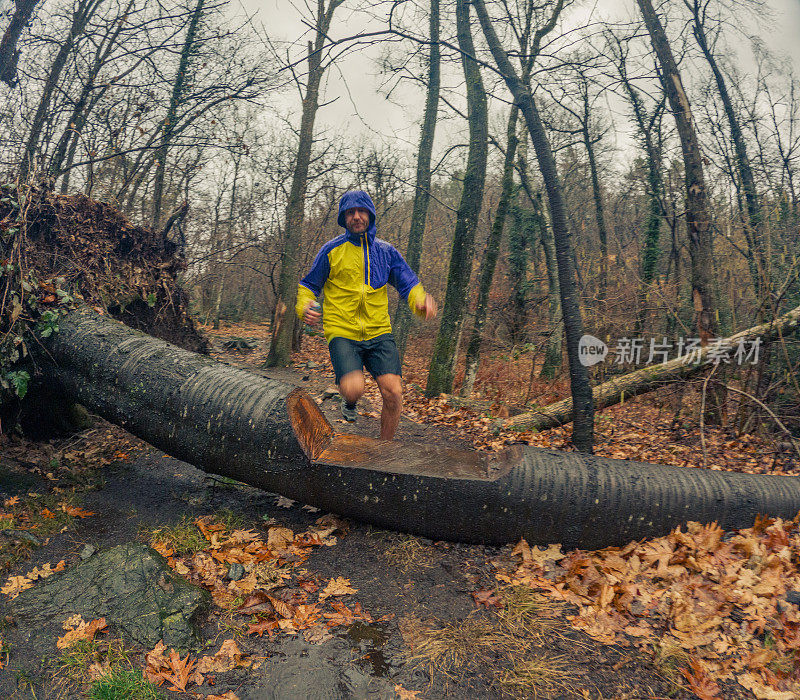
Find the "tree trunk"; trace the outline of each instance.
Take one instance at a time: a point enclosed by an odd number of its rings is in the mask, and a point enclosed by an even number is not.
[[[296,302],[299,271],[299,262],[308,178],[313,144],[314,124],[319,105],[320,83],[327,66],[322,63],[322,51],[334,12],[343,0],[330,0],[326,10],[322,0],[319,0],[315,42],[308,45],[308,77],[305,94],[303,98],[298,148],[287,207],[286,222],[281,259],[281,267],[271,333],[271,343],[265,366],[270,367],[283,367],[289,365],[294,332],[294,307]]]
[[[683,380],[708,368],[706,361],[710,351],[716,345],[709,345],[702,349],[694,359],[698,362],[686,363],[686,356],[661,364],[646,367],[607,381],[593,389],[595,405],[600,409],[619,403],[625,399],[651,391],[670,383]],[[503,422],[504,427],[522,430],[544,430],[569,423],[573,417],[572,399],[565,399],[535,412],[521,414]],[[744,344],[759,339],[760,344],[767,344],[771,339],[787,335],[800,327],[800,306],[769,323],[756,326],[742,331],[721,341],[721,345],[734,348],[740,343]]]
[[[514,163],[518,140],[516,134],[518,110],[516,104],[511,105],[507,129],[507,141],[501,193],[480,270],[479,289],[473,325],[466,353],[464,380],[461,389],[461,396],[467,397],[472,393],[479,363],[481,341],[487,313],[489,295],[500,248],[500,244],[513,189],[513,181]],[[517,279],[517,285],[521,286],[522,280]]]
[[[650,0],[637,0],[661,68],[662,82],[674,116],[682,147],[687,203],[686,217],[692,266],[692,300],[697,331],[704,345],[716,334],[716,308],[713,289],[713,255],[710,207],[705,183],[701,149],[693,121],[689,101],[682,84],[680,73],[667,40],[666,34]]]
[[[19,55],[17,44],[22,32],[29,21],[39,0],[15,0],[15,8],[10,22],[0,41],[0,79],[10,87],[14,87],[17,82],[16,71]]]
[[[439,0],[431,0],[430,5],[429,31],[430,37],[430,53],[428,59],[428,87],[417,158],[416,177],[416,186],[406,254],[406,261],[415,272],[419,271],[423,240],[430,198],[431,176],[431,162],[437,118],[440,87],[439,5]],[[411,312],[407,304],[399,300],[393,331],[401,362],[404,357],[411,324]]]
[[[534,226],[532,213],[520,203],[520,193],[516,192],[516,200],[511,208],[511,220],[508,233],[508,264],[511,283],[510,287],[511,317],[509,324],[509,333],[512,344],[516,344],[520,339],[528,320],[528,248],[531,230]],[[533,249],[530,257],[534,257]]]
[[[453,392],[454,370],[467,302],[467,294],[473,261],[475,232],[482,204],[488,152],[488,123],[487,100],[478,65],[474,57],[475,51],[470,30],[469,11],[469,0],[456,0],[457,35],[466,84],[470,141],[462,192],[455,226],[442,319],[434,346],[425,393],[428,397]]]
[[[769,288],[768,271],[762,234],[762,215],[753,173],[747,152],[746,142],[724,77],[709,44],[699,6],[697,0],[693,0],[690,7],[693,17],[693,33],[712,71],[721,98],[728,123],[734,148],[736,166],[744,193],[747,211],[743,219],[748,241],[752,243],[751,256],[758,264],[758,275],[755,292],[760,302],[764,301],[764,291]]]
[[[592,452],[594,407],[587,368],[579,362],[578,343],[583,333],[582,319],[576,285],[576,274],[566,212],[566,205],[554,156],[529,85],[522,84],[500,43],[482,0],[473,0],[485,37],[500,72],[525,118],[543,178],[548,197],[557,258],[562,311],[566,335],[572,395],[576,407],[573,434],[573,442],[579,451]]]
[[[589,114],[588,93],[585,104],[585,119],[582,134],[584,143],[587,153],[590,170],[593,197],[595,208],[595,214],[600,245],[600,262],[598,300],[600,309],[602,309],[607,295],[608,277],[608,238],[603,199],[601,190],[596,155],[593,147],[596,141],[592,139],[589,130]]]
[[[492,456],[472,450],[380,440],[349,434],[336,434],[310,396],[298,388],[191,353],[135,331],[91,312],[73,312],[59,321],[60,331],[32,345],[47,385],[170,454],[205,471],[220,474],[380,528],[409,532],[436,540],[444,539],[499,545],[525,538],[531,544],[561,543],[563,547],[593,549],[666,534],[686,521],[717,522],[723,528],[749,527],[758,514],[791,519],[800,507],[800,481],[794,477],[753,475],[639,463],[519,446]]]
[[[161,223],[161,215],[167,157],[176,123],[178,109],[183,99],[184,86],[188,78],[189,64],[195,45],[198,26],[203,13],[203,9],[205,0],[197,0],[195,7],[190,20],[180,57],[177,71],[173,85],[170,102],[167,113],[161,125],[161,143],[156,151],[154,158],[156,165],[153,189],[152,220],[153,229],[158,230]]]
[[[47,120],[51,117],[50,110],[50,104],[61,74],[77,39],[83,32],[89,20],[102,0],[82,0],[74,12],[69,32],[56,55],[46,79],[44,85],[37,109],[33,119],[20,166],[20,179],[24,181],[36,166],[36,156],[41,134]]]

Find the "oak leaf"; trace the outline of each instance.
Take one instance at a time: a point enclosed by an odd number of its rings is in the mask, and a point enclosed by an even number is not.
[[[61,507],[62,511],[73,517],[84,518],[96,515],[96,512],[91,512],[76,506],[73,506],[66,502],[61,502]]]
[[[62,636],[57,639],[56,645],[58,649],[65,649],[79,640],[92,641],[98,632],[106,628],[107,626],[105,618],[96,619],[88,622],[84,621],[79,614],[70,618],[64,623],[64,629],[68,631]]]
[[[33,581],[24,576],[10,576],[6,583],[0,588],[0,592],[10,596],[12,599],[17,597],[21,591],[25,590],[33,586]]]
[[[337,596],[348,595],[356,593],[358,590],[351,587],[349,578],[338,577],[330,580],[323,590],[319,595],[320,602],[321,601],[331,596]]]

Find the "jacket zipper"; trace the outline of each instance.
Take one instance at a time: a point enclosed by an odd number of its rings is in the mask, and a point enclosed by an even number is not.
[[[368,245],[366,241],[366,236],[361,236],[362,256],[362,263],[364,270],[364,279],[362,283],[361,302],[360,301],[361,311],[360,323],[361,327],[361,341],[365,340],[366,334],[366,308],[365,303],[366,291],[366,287],[368,283],[369,267],[369,256]]]

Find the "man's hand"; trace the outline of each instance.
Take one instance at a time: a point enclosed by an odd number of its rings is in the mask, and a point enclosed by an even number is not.
[[[318,303],[314,301],[310,301],[304,308],[304,312],[303,317],[304,321],[310,325],[316,325],[321,320],[322,316],[320,308]]]
[[[431,294],[426,294],[424,300],[416,304],[416,309],[419,315],[424,315],[425,320],[430,320],[435,318],[437,314],[437,305]]]

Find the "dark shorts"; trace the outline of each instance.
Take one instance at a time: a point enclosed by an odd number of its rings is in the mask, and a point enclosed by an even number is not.
[[[356,341],[340,337],[333,337],[329,344],[329,351],[337,382],[347,373],[355,371],[361,371],[364,366],[374,378],[384,374],[392,374],[401,375],[402,371],[396,344],[392,334],[388,333],[365,341]]]

